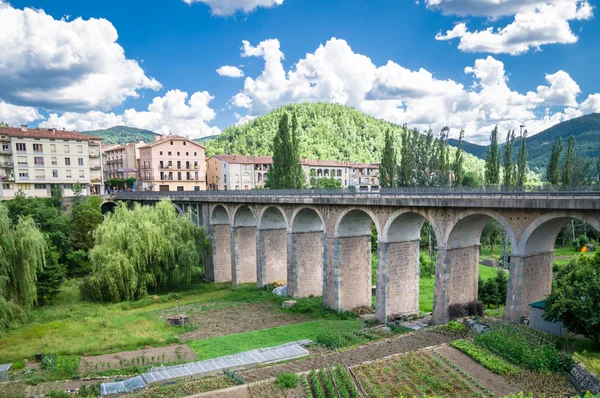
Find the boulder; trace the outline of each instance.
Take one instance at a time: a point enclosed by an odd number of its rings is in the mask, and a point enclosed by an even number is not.
[[[282,308],[290,308],[294,306],[297,302],[296,300],[287,300],[282,303]]]
[[[286,285],[287,286],[283,286],[273,289],[273,291],[272,292],[277,295],[282,297],[284,296],[288,296],[288,286]]]

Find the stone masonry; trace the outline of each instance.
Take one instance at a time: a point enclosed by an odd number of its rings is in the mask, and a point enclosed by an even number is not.
[[[232,238],[233,254],[231,268],[232,266],[232,280],[235,285],[246,283],[256,282],[257,278],[256,265],[257,267],[256,254],[256,227],[234,227],[232,230]]]
[[[262,287],[277,280],[287,280],[287,238],[285,229],[273,229],[271,230],[258,230],[258,237],[257,255],[258,261],[258,288]]]
[[[323,245],[322,232],[309,232],[305,233],[297,233],[289,234],[290,247],[288,277],[288,284],[290,291],[290,295],[295,298],[314,296],[323,296]]]
[[[232,280],[231,265],[230,225],[212,225],[213,232],[212,239],[213,262],[214,266],[214,282],[229,282]]]
[[[341,309],[346,310],[351,310],[360,306],[366,306],[371,307],[372,303],[371,286],[371,236],[359,236],[357,237],[348,237],[340,238],[341,262],[338,266],[341,270],[341,298],[340,296]]]

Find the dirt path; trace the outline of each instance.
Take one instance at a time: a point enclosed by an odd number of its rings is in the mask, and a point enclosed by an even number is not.
[[[211,309],[199,312],[193,312],[188,308],[185,314],[191,317],[194,323],[199,326],[196,330],[182,334],[181,337],[182,341],[195,340],[257,330],[306,322],[314,319],[307,315],[290,314],[279,311],[277,306],[266,303],[248,303]]]
[[[443,346],[435,350],[459,367],[489,390],[498,396],[505,396],[511,393],[519,393],[520,389],[507,383],[504,378],[489,371],[466,355],[455,349],[447,346]]]

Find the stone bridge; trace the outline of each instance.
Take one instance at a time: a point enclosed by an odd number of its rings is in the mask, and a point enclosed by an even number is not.
[[[276,280],[287,280],[291,297],[323,296],[325,306],[339,311],[372,305],[371,229],[374,224],[378,234],[376,289],[376,315],[383,322],[391,316],[417,314],[419,307],[419,248],[421,227],[428,220],[435,234],[437,254],[433,319],[436,324],[448,322],[450,305],[466,303],[477,299],[480,237],[487,221],[495,219],[506,229],[511,249],[506,318],[517,321],[528,314],[528,304],[542,299],[551,292],[553,254],[556,237],[563,226],[572,219],[581,219],[600,231],[600,192],[585,191],[563,192],[542,191],[530,192],[433,190],[397,191],[376,193],[352,193],[297,191],[134,192],[118,194],[116,199],[151,204],[162,199],[171,199],[182,214],[186,214],[195,222],[206,227],[212,242],[212,256],[208,256],[205,272],[207,280],[217,282],[256,283],[259,288]]]

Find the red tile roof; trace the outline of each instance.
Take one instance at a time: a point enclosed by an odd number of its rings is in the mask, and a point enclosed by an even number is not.
[[[86,141],[94,140],[101,141],[102,138],[87,135],[71,131],[37,128],[28,128],[26,129],[18,127],[0,127],[0,135],[7,135],[11,137],[26,138],[36,138],[59,139],[85,140]]]
[[[379,168],[378,164],[365,164],[353,162],[346,161],[324,160],[319,160],[303,159],[300,164],[314,167],[337,167],[360,168]]]
[[[169,135],[167,136],[162,136],[159,140],[151,142],[144,146],[137,148],[140,149],[145,149],[150,148],[159,144],[161,144],[169,140],[181,140],[190,142],[195,145],[199,146],[205,149],[206,149],[206,147],[186,137],[175,135]]]
[[[273,164],[273,159],[269,156],[255,156],[233,155],[215,155],[213,157],[230,164]]]

